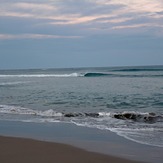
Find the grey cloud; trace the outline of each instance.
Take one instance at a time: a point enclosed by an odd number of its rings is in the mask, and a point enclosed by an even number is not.
[[[111,30],[118,25],[129,26],[127,27],[134,25],[134,27],[141,27],[141,24],[147,23],[153,25],[160,21],[161,23],[161,18],[156,20],[156,19],[150,17],[148,12],[139,11],[135,3],[135,10],[133,11],[129,8],[127,8],[127,5],[131,7],[131,4],[121,3],[117,0],[104,1],[96,0],[59,0],[55,1],[51,0],[15,0],[11,1],[7,0],[2,2],[2,6],[0,8],[3,12],[0,11],[1,19],[0,23],[2,26],[1,32],[8,33],[20,33],[27,32],[35,33],[41,32],[41,34],[55,34],[59,33],[72,35],[75,34],[79,35],[89,33],[91,28],[98,29],[90,32],[96,34],[105,32],[107,33],[112,32]],[[157,13],[161,16],[162,11]],[[104,31],[99,29],[109,29]],[[11,31],[10,26],[13,26]],[[148,28],[148,26],[145,27]]]
[[[156,14],[163,15],[163,11],[159,11],[161,12],[156,12]]]

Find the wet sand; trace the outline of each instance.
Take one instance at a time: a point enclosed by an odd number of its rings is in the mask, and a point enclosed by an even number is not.
[[[0,136],[0,162],[7,163],[46,163],[44,162],[53,163],[104,163],[138,163],[138,162],[114,157],[97,153],[93,152],[89,152],[85,150],[69,145],[59,143],[47,142],[30,139],[18,138],[12,137],[8,137]]]

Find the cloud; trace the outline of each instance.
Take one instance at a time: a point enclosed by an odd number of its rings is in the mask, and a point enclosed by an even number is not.
[[[158,12],[163,11],[163,1],[161,0],[151,0],[153,1],[145,0],[138,1],[136,0],[95,0],[95,3],[101,5],[120,5],[124,6],[121,8],[125,10],[128,9],[129,9],[128,12],[139,12],[137,13],[144,12],[142,13],[146,12],[150,12],[148,13],[154,12]]]
[[[148,27],[158,27],[163,28],[163,25],[161,25],[155,24],[155,25],[148,23],[150,24],[147,23],[145,24],[134,24],[130,25],[118,26],[113,27],[112,29],[121,29],[134,28]]]
[[[52,11],[56,10],[56,7],[49,4],[45,4],[41,3],[43,4],[33,3],[19,2],[21,3],[17,3],[13,4],[13,7],[26,10],[35,10],[36,12],[40,10],[40,11],[45,10]]]
[[[82,36],[68,36],[54,35],[50,35],[36,34],[20,34],[16,35],[8,34],[0,34],[0,40],[5,40],[20,39],[60,39],[62,38],[67,39],[71,39],[82,38]]]
[[[5,16],[22,17],[26,17],[41,18],[43,16],[50,15],[52,14],[57,10],[56,7],[49,4],[43,3],[35,3],[19,2],[15,2],[17,3],[11,2],[5,2],[7,3],[3,3],[0,7],[0,16]]]
[[[154,64],[153,60],[157,59],[161,64],[163,32],[163,0],[79,0],[0,0],[0,48],[1,50],[0,63],[1,68],[47,67],[53,67],[100,66],[119,65],[117,59],[121,54],[124,55],[124,64],[131,64],[135,63],[140,64],[141,60],[143,64],[150,58],[150,54],[153,55],[150,63]],[[136,56],[137,60],[133,59],[133,56]],[[142,60],[141,56],[145,56]],[[95,60],[92,62],[92,57]]]
[[[87,32],[94,28],[99,30],[94,30],[94,32],[103,33],[103,29],[109,29],[105,31],[107,32],[112,30],[129,29],[137,29],[155,27],[162,29],[163,21],[163,0],[151,0],[153,1],[145,0],[138,1],[136,0],[75,0],[25,0],[21,1],[19,0],[7,1],[2,0],[0,8],[0,17],[6,17],[6,22],[9,17],[16,19],[28,19],[28,24],[26,24],[26,30],[32,27],[36,29],[36,26],[39,30],[40,26],[51,28],[50,26],[56,27],[60,26],[61,29],[63,29],[63,34],[66,33],[65,28],[69,26],[69,34],[72,35],[74,31],[77,31],[78,26],[78,34],[82,33],[83,31]],[[30,24],[29,18],[32,22]],[[29,31],[24,31],[27,33]]]

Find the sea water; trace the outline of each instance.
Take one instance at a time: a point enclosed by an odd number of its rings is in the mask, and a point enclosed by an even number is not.
[[[0,70],[0,120],[40,123],[72,123],[79,126],[84,126],[90,128],[97,128],[100,130],[108,130],[133,141],[140,143],[154,146],[163,147],[163,66],[148,66],[144,67],[124,67],[102,68],[84,68],[62,69],[40,69],[18,70]]]

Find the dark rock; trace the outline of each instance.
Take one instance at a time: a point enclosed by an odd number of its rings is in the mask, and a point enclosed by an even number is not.
[[[149,115],[154,116],[156,116],[156,114],[152,112],[150,112]]]
[[[116,114],[115,113],[114,118],[125,120],[127,119],[130,120],[134,120],[135,122],[138,118],[142,118],[138,116],[140,115],[138,115],[133,113],[118,113],[120,114]]]
[[[92,117],[96,118],[100,116],[99,115],[98,113],[85,113],[86,116]]]
[[[158,117],[156,116],[157,117],[153,116],[146,116],[148,117],[144,117],[144,121],[148,123],[155,123],[157,121]]]
[[[136,120],[137,119],[137,115],[133,113],[124,113],[123,116],[124,117],[127,119]]]
[[[63,116],[65,117],[75,117],[75,115],[71,113],[68,113]]]
[[[114,115],[114,118],[118,119],[127,120],[131,120],[139,122],[154,123],[158,121],[162,121],[160,120],[163,119],[163,117],[159,116],[155,116],[157,115],[155,113],[151,113],[144,115],[145,114],[131,113],[118,113]]]
[[[125,118],[121,115],[123,114],[116,114],[115,113],[114,118],[119,119],[123,119]]]

